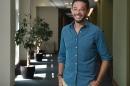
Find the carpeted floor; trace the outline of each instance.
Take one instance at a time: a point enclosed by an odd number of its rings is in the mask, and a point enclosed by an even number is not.
[[[55,55],[52,56],[44,57],[42,61],[43,62],[38,62],[34,60],[31,60],[31,65],[35,65],[35,70],[36,68],[35,72],[34,77],[33,79],[25,79],[21,76],[23,75],[17,75],[17,77],[15,79],[15,86],[58,86],[57,73],[57,64],[58,66],[57,61],[57,59]]]

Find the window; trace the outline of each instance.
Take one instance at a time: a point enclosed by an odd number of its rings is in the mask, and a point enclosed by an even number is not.
[[[16,18],[16,32],[19,28],[19,0],[15,0],[15,6]],[[15,45],[15,65],[19,63],[19,45]]]

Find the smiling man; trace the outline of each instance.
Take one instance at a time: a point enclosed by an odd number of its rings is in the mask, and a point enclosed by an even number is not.
[[[100,86],[100,84],[102,81],[106,73],[109,66],[110,62],[112,59],[108,52],[104,38],[104,37],[103,33],[99,27],[93,24],[86,20],[86,15],[88,14],[89,10],[89,4],[88,0],[75,0],[72,2],[72,6],[71,10],[74,20],[71,24],[64,26],[62,30],[60,48],[58,57],[59,67],[58,72],[59,86]],[[101,65],[99,66],[98,60],[99,62],[99,57],[96,55],[99,54],[100,56],[101,61]]]

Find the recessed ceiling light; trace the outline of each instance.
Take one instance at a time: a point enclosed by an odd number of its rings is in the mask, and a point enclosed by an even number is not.
[[[69,3],[65,3],[65,5],[69,5]]]
[[[98,2],[100,0],[94,0],[94,2]]]

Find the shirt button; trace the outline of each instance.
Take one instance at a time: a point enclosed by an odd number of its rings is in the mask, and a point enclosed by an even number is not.
[[[74,64],[77,65],[77,62]]]
[[[77,57],[77,53],[75,56]]]
[[[77,48],[77,47],[78,46],[74,47]]]

